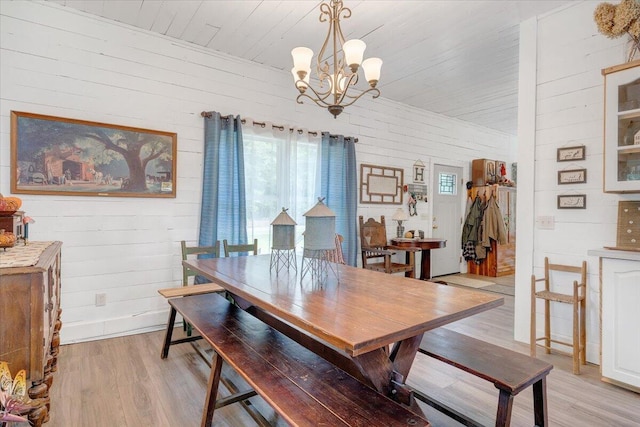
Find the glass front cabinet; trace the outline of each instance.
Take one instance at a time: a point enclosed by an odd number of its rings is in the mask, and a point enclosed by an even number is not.
[[[640,60],[602,70],[605,80],[604,173],[604,191],[615,193],[640,193]]]

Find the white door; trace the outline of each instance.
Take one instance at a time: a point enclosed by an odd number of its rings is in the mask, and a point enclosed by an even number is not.
[[[447,239],[446,247],[431,250],[431,273],[432,277],[460,272],[462,214],[461,205],[464,192],[462,188],[462,177],[463,171],[462,167],[457,167],[434,164],[432,235],[432,237]]]

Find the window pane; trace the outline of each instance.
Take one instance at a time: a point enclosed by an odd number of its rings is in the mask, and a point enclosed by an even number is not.
[[[439,194],[446,195],[456,195],[457,193],[456,182],[457,184],[457,178],[456,174],[439,173]]]
[[[253,135],[244,139],[245,182],[247,203],[247,229],[249,242],[258,239],[259,247],[259,253],[269,253],[270,223],[277,214],[278,199],[277,182],[275,178],[278,150],[277,141],[261,136]]]
[[[280,137],[269,134],[256,134],[249,131],[243,133],[245,168],[245,179],[247,203],[247,230],[249,240],[258,239],[260,253],[270,253],[271,228],[270,223],[279,213],[282,207],[288,208],[288,214],[297,222],[296,233],[296,244],[301,246],[305,220],[303,214],[314,206],[317,200],[316,187],[316,177],[319,140],[310,140],[294,141],[295,134],[277,133]]]

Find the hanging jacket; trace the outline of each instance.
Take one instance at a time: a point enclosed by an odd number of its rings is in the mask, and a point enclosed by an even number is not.
[[[477,243],[479,240],[479,235],[480,225],[482,221],[483,213],[483,206],[480,197],[476,197],[471,206],[463,227],[462,233],[461,246],[463,250],[467,242],[472,242]]]
[[[497,203],[496,199],[492,196],[487,203],[487,206],[484,212],[481,229],[481,234],[480,243],[483,247],[488,248],[491,246],[490,239],[496,240],[500,244],[507,244],[507,233],[502,213]]]

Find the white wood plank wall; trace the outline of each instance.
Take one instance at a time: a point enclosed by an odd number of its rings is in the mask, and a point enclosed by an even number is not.
[[[64,8],[51,2],[0,1],[0,193],[9,194],[10,134],[10,110],[21,111],[175,132],[178,136],[177,197],[173,199],[70,197],[21,195],[24,210],[37,221],[30,229],[31,240],[63,240],[62,343],[67,343],[135,333],[165,327],[168,304],[156,294],[159,287],[178,286],[181,278],[179,240],[197,241],[200,204],[203,133],[202,110],[212,110],[359,137],[357,161],[404,168],[408,178],[417,158],[429,165],[440,163],[462,166],[467,176],[471,159],[480,158],[515,160],[515,137],[386,100],[361,100],[335,120],[328,112],[309,104],[297,105],[290,74],[205,50],[199,47]],[[391,215],[397,206],[375,207],[359,206],[362,215]],[[95,307],[95,293],[107,294],[107,305]],[[428,230],[430,206],[426,204],[425,224],[415,227]]]
[[[535,274],[542,275],[545,255],[553,262],[578,265],[584,260],[588,261],[587,360],[599,364],[599,271],[598,258],[587,256],[587,250],[615,244],[618,200],[640,200],[638,195],[603,194],[603,104],[604,90],[601,69],[622,63],[626,61],[625,38],[611,40],[599,33],[593,19],[593,13],[599,1],[574,2],[538,18],[537,26],[537,50],[531,54],[537,55],[536,100],[523,99],[519,102],[536,102],[535,159],[519,159],[519,166],[535,168],[535,190],[533,206],[522,206],[524,210],[531,209],[536,216],[555,216],[555,228],[551,230],[534,229],[533,241],[518,240],[518,257],[532,256]],[[529,342],[529,277],[531,272],[517,271],[516,319],[515,338]],[[571,306],[563,304],[552,304],[552,335],[569,341],[572,333]],[[557,210],[557,196],[561,194],[587,194],[587,206],[586,210]],[[557,171],[578,168],[587,168],[587,184],[557,185]],[[578,145],[586,146],[586,160],[560,163],[556,162],[557,148]],[[538,330],[542,331],[542,303],[538,310]],[[564,291],[570,293],[571,280],[566,280]]]

